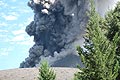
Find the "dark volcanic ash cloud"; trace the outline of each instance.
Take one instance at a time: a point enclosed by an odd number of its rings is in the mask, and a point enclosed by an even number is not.
[[[88,1],[86,0],[77,0],[72,4],[73,1],[71,0],[67,1],[57,0],[54,2],[52,2],[48,0],[31,0],[28,2],[28,6],[32,8],[34,12],[34,21],[33,21],[26,27],[26,31],[30,36],[34,36],[34,41],[35,43],[31,49],[30,47],[29,53],[29,57],[28,57],[20,64],[20,68],[30,67],[34,67],[38,65],[37,64],[43,60],[47,60],[51,66],[59,66],[74,67],[78,64],[81,64],[80,59],[76,52],[76,46],[84,44],[83,43],[82,34],[83,36],[85,28],[88,18],[86,12],[88,9]]]

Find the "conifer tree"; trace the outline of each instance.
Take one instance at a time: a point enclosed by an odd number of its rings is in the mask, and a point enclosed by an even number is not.
[[[51,70],[47,62],[43,62],[41,65],[41,67],[39,69],[39,75],[38,79],[41,80],[55,80],[56,76],[56,73],[55,75],[54,71]]]
[[[117,5],[114,10],[110,11],[106,16],[106,21],[109,27],[108,28],[108,32],[107,37],[111,42],[117,32],[119,37],[120,35],[120,2],[118,2]],[[119,62],[119,67],[120,65],[120,42],[117,43],[116,57]],[[120,67],[119,69],[119,74],[117,78],[117,80],[120,80]]]
[[[80,55],[82,61],[85,66],[85,68],[81,68],[79,69],[83,72],[77,72],[79,73],[75,74],[75,80],[116,80],[116,78],[118,74],[119,63],[117,59],[116,58],[116,50],[117,46],[116,44],[118,41],[119,40],[118,33],[116,33],[111,41],[109,41],[103,32],[101,28],[102,27],[104,27],[104,25],[105,24],[101,23],[101,19],[99,15],[96,13],[94,5],[94,1],[92,0],[91,1],[91,9],[89,13],[89,20],[87,28],[87,33],[85,37],[85,42],[84,49],[85,47],[84,51],[81,47],[77,47],[78,54]]]
[[[120,37],[120,2],[118,2],[117,5],[114,10],[111,10],[106,16],[106,20],[108,24],[109,28],[108,26],[109,30],[108,28],[108,35],[107,36],[111,41],[117,32],[118,32],[118,33]]]

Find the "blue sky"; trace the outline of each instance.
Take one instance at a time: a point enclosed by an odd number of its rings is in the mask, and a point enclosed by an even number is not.
[[[31,48],[34,43],[33,40],[33,37],[30,37],[25,31],[26,26],[33,20],[33,11],[27,6],[27,2],[30,0],[0,0],[0,70],[6,69],[17,68],[19,67],[19,64],[30,54],[28,53],[30,46]]]

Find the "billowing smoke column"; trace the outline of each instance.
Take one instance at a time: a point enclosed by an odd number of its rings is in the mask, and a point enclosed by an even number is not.
[[[28,2],[28,6],[34,11],[34,21],[33,21],[26,27],[26,31],[30,36],[34,36],[34,41],[35,43],[31,49],[30,47],[29,53],[29,57],[28,57],[20,64],[20,68],[30,67],[34,67],[38,65],[42,60],[46,60],[49,62],[50,66],[53,66],[58,67],[56,66],[75,67],[77,63],[78,64],[82,65],[78,56],[76,52],[76,46],[82,45],[83,44],[83,40],[82,36],[85,32],[85,28],[88,18],[86,14],[86,11],[89,10],[89,0],[31,0]],[[115,5],[118,0],[95,0],[96,9],[99,14],[104,17],[105,14],[109,9],[114,8]]]
[[[63,0],[55,0],[57,1],[51,0],[31,0],[28,2],[28,6],[32,8],[34,12],[34,21],[33,21],[26,27],[26,31],[30,36],[34,36],[34,41],[35,43],[31,49],[30,47],[29,53],[29,57],[28,57],[20,64],[20,68],[33,67],[37,66],[42,60],[46,60],[48,61],[50,66],[58,67],[62,66],[69,67],[74,67],[78,64],[82,65],[82,63],[80,61],[79,57],[76,52],[76,46],[84,44],[83,43],[82,34],[84,34],[85,27],[88,19],[86,12],[88,9],[88,1],[86,0],[67,0],[69,1]]]
[[[28,2],[28,6],[34,11],[34,21],[33,21],[26,27],[26,31],[30,36],[34,36],[34,41],[35,43],[31,49],[30,47],[29,53],[29,57],[28,57],[20,64],[20,68],[30,67],[34,67],[38,65],[42,60],[46,60],[49,62],[50,66],[56,66],[75,67],[77,63],[78,64],[82,65],[78,56],[76,52],[76,46],[82,45],[83,44],[83,40],[82,36],[85,32],[85,28],[88,18],[86,14],[86,11],[89,10],[89,0],[31,0]],[[114,8],[115,5],[118,0],[95,0],[96,9],[99,14],[104,17],[105,14],[109,9]]]

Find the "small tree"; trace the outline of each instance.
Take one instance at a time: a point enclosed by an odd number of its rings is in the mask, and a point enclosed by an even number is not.
[[[39,75],[38,79],[41,80],[55,80],[56,76],[56,73],[55,75],[54,71],[51,70],[47,62],[43,62],[40,67],[39,70]]]
[[[110,11],[106,16],[106,21],[109,27],[108,28],[108,32],[107,37],[111,42],[117,32],[119,37],[120,35],[120,2],[118,2],[117,5],[114,10]],[[120,42],[117,43],[116,57],[119,62],[119,67],[120,65]],[[117,78],[119,80],[120,80],[120,68],[119,70],[119,74]]]
[[[116,50],[117,46],[116,44],[118,41],[119,40],[118,33],[113,37],[112,41],[109,41],[103,32],[101,28],[103,26],[104,26],[102,22],[101,24],[101,19],[99,15],[95,12],[95,9],[93,0],[91,0],[91,9],[89,13],[89,20],[87,28],[87,35],[85,37],[85,47],[84,45],[85,50],[84,50],[80,47],[77,48],[78,54],[80,55],[81,59],[85,66],[85,68],[81,68],[79,69],[83,72],[77,72],[79,73],[75,74],[75,80],[116,80],[117,74],[118,76],[118,71],[119,63],[116,58]]]

